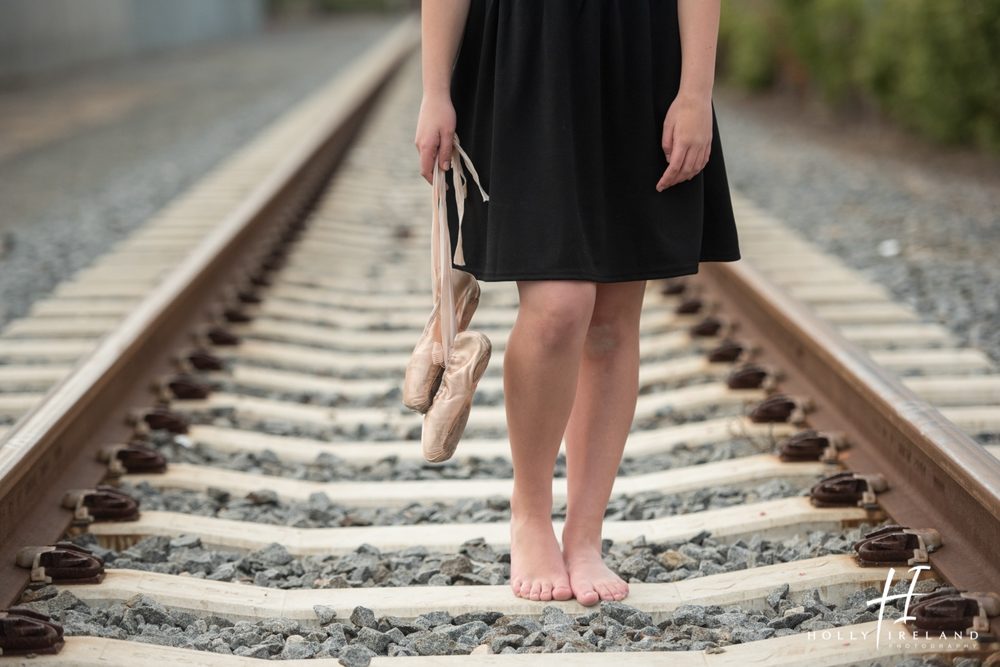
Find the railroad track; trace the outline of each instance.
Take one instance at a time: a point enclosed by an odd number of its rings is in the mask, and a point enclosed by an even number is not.
[[[881,626],[875,599],[890,577],[891,593],[931,594],[949,584],[961,591],[999,590],[1000,466],[991,451],[997,441],[997,374],[980,353],[958,348],[944,330],[920,322],[881,291],[737,197],[746,262],[703,266],[697,277],[649,283],[643,314],[639,403],[605,525],[606,559],[632,583],[626,600],[594,606],[516,599],[507,585],[510,469],[500,383],[505,338],[517,309],[513,284],[485,283],[474,327],[490,334],[495,350],[454,461],[426,464],[419,451],[420,416],[401,408],[399,388],[404,366],[429,309],[428,189],[412,170],[411,124],[419,97],[416,23],[409,19],[336,82],[300,107],[131,239],[0,334],[0,409],[9,429],[0,445],[0,589],[5,662],[89,664],[236,664],[273,657],[357,664],[473,664],[548,660],[551,652],[574,652],[576,664],[604,664],[604,651],[627,663],[841,665],[936,655],[998,660],[995,617],[978,624],[978,639],[899,641],[901,600],[888,602]],[[948,596],[920,609],[919,620],[962,630],[972,623]],[[872,530],[899,522],[915,532],[874,537],[857,554],[853,546]],[[561,460],[554,483],[556,527],[564,515],[565,479]],[[34,632],[37,657],[10,656]]]

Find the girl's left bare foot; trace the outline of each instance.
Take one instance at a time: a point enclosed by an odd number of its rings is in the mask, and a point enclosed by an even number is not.
[[[618,601],[627,597],[629,590],[628,583],[609,569],[602,559],[600,548],[589,544],[568,542],[564,532],[563,545],[563,557],[570,580],[570,586],[576,599],[585,606],[592,606],[601,600]]]

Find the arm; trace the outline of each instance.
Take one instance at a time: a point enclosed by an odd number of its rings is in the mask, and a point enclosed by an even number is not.
[[[679,92],[669,108],[664,124],[662,146],[669,165],[656,186],[658,192],[679,182],[689,180],[700,172],[708,162],[712,138],[712,97],[721,0],[678,0],[678,15],[682,54],[682,68]]]
[[[469,10],[470,0],[423,0],[421,8],[421,55],[423,95],[418,118],[416,137],[414,142],[420,155],[420,173],[430,184],[435,159],[440,159],[441,168],[447,170],[450,166],[451,149],[456,123],[455,113],[450,96],[450,86],[453,66]],[[441,146],[446,148],[439,152]]]

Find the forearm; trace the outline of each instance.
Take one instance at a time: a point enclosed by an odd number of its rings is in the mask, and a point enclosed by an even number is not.
[[[434,95],[449,95],[452,69],[468,14],[471,0],[423,0],[421,7],[421,49],[422,77],[424,93]]]
[[[681,38],[682,66],[679,96],[711,100],[714,79],[718,33],[721,8],[721,0],[678,0],[678,18]]]

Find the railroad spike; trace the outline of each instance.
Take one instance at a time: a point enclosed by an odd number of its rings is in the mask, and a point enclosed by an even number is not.
[[[236,295],[236,299],[243,304],[260,304],[263,300],[255,288],[245,288],[238,291]]]
[[[235,323],[242,324],[251,322],[254,317],[239,307],[228,307],[223,310],[222,317],[228,323]]]
[[[976,632],[978,641],[996,641],[998,636],[990,631],[990,617],[1000,616],[1000,595],[994,592],[977,591],[973,592],[960,591],[952,587],[944,587],[922,597],[911,606],[910,611],[914,618],[909,622],[917,629],[936,632]]]
[[[684,293],[687,288],[687,281],[674,279],[674,280],[666,280],[661,288],[660,293],[665,296],[679,295]]]
[[[836,463],[839,459],[839,452],[847,447],[847,443],[842,433],[822,432],[811,429],[807,429],[792,434],[778,444],[778,453],[781,460],[786,462],[797,461],[820,461],[828,463]]]
[[[30,581],[35,584],[50,584],[55,583],[70,584],[99,583],[104,579],[105,563],[103,559],[84,547],[67,541],[60,541],[53,545],[23,547],[17,553],[15,558],[17,566],[31,570]]]
[[[165,405],[158,406],[130,415],[126,421],[134,426],[137,434],[143,434],[149,430],[165,430],[177,434],[186,434],[189,429],[189,422],[184,416],[172,411]]]
[[[166,471],[167,461],[161,453],[145,444],[138,442],[134,442],[127,444],[115,444],[103,446],[98,452],[98,460],[108,464],[108,474],[114,478],[129,473],[162,473]]]
[[[854,505],[868,509],[874,509],[878,507],[877,494],[888,490],[888,485],[883,475],[879,473],[871,474],[861,474],[848,471],[843,471],[827,477],[816,483],[810,490],[810,497],[813,504],[818,507]]]
[[[712,363],[734,363],[742,361],[748,361],[751,354],[755,351],[752,347],[734,339],[728,338],[721,341],[717,346],[706,352],[707,360]]]
[[[208,328],[203,334],[204,338],[209,341],[211,345],[220,346],[235,346],[240,344],[240,338],[224,327],[216,325]]]
[[[774,388],[778,379],[773,370],[763,365],[747,362],[732,370],[726,378],[727,387],[731,389],[756,389],[761,388],[769,390]]]
[[[162,400],[195,400],[207,398],[212,392],[212,386],[200,381],[194,376],[187,374],[179,374],[165,380],[160,380],[154,383],[154,390]]]
[[[796,425],[805,423],[805,415],[811,407],[811,402],[805,399],[795,397],[782,393],[778,393],[767,397],[755,405],[748,416],[753,423],[788,423]]]
[[[249,279],[252,285],[259,287],[270,287],[273,283],[270,277],[268,276],[266,271],[256,271],[251,274]]]
[[[929,528],[913,529],[892,523],[865,534],[864,538],[854,543],[853,547],[861,565],[895,563],[904,563],[908,565],[924,564],[929,562],[928,554],[940,548],[942,544],[940,534],[937,530]]]
[[[60,624],[53,622],[49,616],[26,607],[14,606],[0,612],[0,657],[6,657],[33,654],[56,654],[64,647],[63,629]]]
[[[704,304],[700,298],[696,297],[692,297],[683,300],[676,306],[674,312],[677,314],[694,314],[700,312]]]
[[[688,329],[689,333],[692,337],[720,337],[724,338],[736,328],[728,321],[710,314]]]
[[[175,356],[172,360],[174,364],[181,372],[204,371],[223,371],[226,367],[224,362],[221,358],[202,348],[198,348],[193,350],[186,355],[181,355]]]
[[[95,488],[89,489],[79,489],[68,491],[63,498],[62,506],[74,512],[73,523],[78,526],[89,524],[96,520],[111,521],[133,521],[139,518],[138,500],[114,487],[106,485],[100,485]]]

